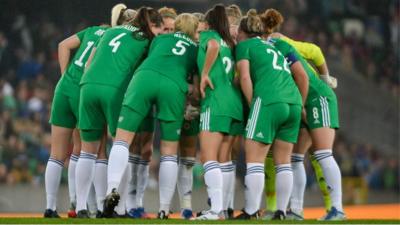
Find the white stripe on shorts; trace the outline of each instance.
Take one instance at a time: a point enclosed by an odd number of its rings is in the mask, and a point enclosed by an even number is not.
[[[257,98],[254,104],[253,109],[254,107],[253,112],[250,121],[249,130],[247,134],[247,138],[253,138],[253,137],[255,130],[257,122],[260,109],[261,101],[261,99],[259,98]]]

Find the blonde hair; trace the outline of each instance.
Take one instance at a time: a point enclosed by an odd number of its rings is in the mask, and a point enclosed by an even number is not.
[[[158,10],[158,11],[163,18],[171,18],[175,20],[177,16],[176,10],[173,8],[163,7]]]
[[[265,31],[263,31],[267,34],[270,34],[278,30],[279,26],[284,22],[284,18],[278,10],[271,8],[269,9],[267,9],[261,16],[261,18],[265,28]]]
[[[196,17],[199,21],[200,22],[206,22],[205,17],[206,16],[202,13],[196,12],[191,14]]]
[[[263,34],[264,29],[262,21],[260,17],[255,9],[250,9],[247,13],[247,15],[241,20],[239,29],[243,31],[250,36],[258,36]]]
[[[132,9],[128,9],[126,5],[121,3],[119,3],[112,8],[111,15],[111,26],[113,27],[119,25],[126,24],[124,23],[129,23],[133,21],[137,13],[136,11]]]
[[[175,24],[175,31],[180,31],[186,34],[192,38],[193,39],[194,39],[199,22],[199,19],[193,15],[189,13],[183,13],[176,17]]]
[[[231,25],[239,25],[242,18],[243,17],[241,9],[235,4],[231,4],[233,5],[230,5],[225,8],[228,18],[233,18],[233,21],[229,21],[231,22]]]

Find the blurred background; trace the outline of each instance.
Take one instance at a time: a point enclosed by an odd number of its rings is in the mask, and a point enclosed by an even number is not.
[[[215,3],[238,4],[245,13],[249,8],[256,8],[259,12],[271,7],[281,11],[285,19],[281,32],[293,39],[312,42],[320,46],[325,56],[332,75],[338,78],[338,87],[335,91],[338,96],[341,128],[338,133],[334,149],[334,153],[342,171],[344,199],[345,205],[354,204],[400,202],[399,191],[399,125],[400,57],[399,50],[400,0],[230,0],[223,1],[201,0],[125,0],[120,1],[110,0],[40,0],[36,1],[24,0],[0,0],[0,199],[0,212],[11,211],[23,212],[28,211],[42,212],[45,204],[44,173],[50,149],[50,127],[48,122],[51,103],[55,85],[61,75],[57,59],[57,48],[60,41],[88,26],[95,25],[105,22],[109,23],[111,7],[117,3],[122,2],[132,9],[145,5],[157,8],[164,6],[173,7],[179,12],[204,12]],[[145,206],[155,211],[158,203],[157,179],[158,175],[158,140],[156,140],[155,151],[151,165],[151,179],[146,196]],[[322,206],[322,197],[310,166],[307,160],[308,181],[305,202],[306,206]],[[195,181],[194,188],[195,210],[203,209],[207,203],[201,167],[198,163],[194,169]],[[242,181],[244,167],[243,156],[239,162],[237,177],[237,193],[236,208],[240,209],[243,205]],[[59,211],[65,210],[68,205],[66,185],[67,175],[65,170],[60,193]]]

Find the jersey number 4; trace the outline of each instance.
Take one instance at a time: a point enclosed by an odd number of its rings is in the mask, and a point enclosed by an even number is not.
[[[124,36],[126,35],[126,33],[122,33],[120,34],[114,38],[109,42],[109,46],[113,47],[112,50],[113,53],[117,52],[118,49],[121,43],[119,40],[120,39]]]

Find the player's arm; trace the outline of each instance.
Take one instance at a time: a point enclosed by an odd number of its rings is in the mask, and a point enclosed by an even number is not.
[[[249,62],[247,59],[243,59],[237,62],[237,69],[239,73],[240,81],[240,85],[243,93],[246,99],[248,104],[250,105],[253,97],[253,86],[252,81],[250,75],[250,67]]]
[[[62,74],[64,73],[69,63],[70,58],[72,50],[77,48],[79,47],[81,42],[79,38],[76,34],[73,35],[65,39],[59,43],[58,48],[58,56],[61,73]]]
[[[285,57],[288,62],[290,66],[290,70],[293,76],[295,82],[299,90],[302,97],[302,102],[304,107],[307,98],[309,86],[309,80],[308,76],[301,63],[298,59],[295,53],[296,52],[289,52]]]
[[[329,75],[329,72],[328,67],[326,63],[325,58],[319,46],[315,45],[316,44],[306,42],[296,41],[285,36],[279,33],[274,33],[272,36],[276,38],[281,38],[288,43],[294,47],[300,54],[303,57],[314,64],[317,69],[319,74],[320,74],[320,79],[324,81],[326,83],[332,88],[336,88],[337,86],[337,79]]]
[[[201,94],[204,99],[205,95],[205,90],[208,85],[211,89],[214,89],[213,85],[210,78],[209,77],[209,73],[217,58],[219,53],[220,47],[218,43],[215,39],[212,39],[208,41],[207,45],[207,49],[205,58],[205,62],[203,68],[201,72],[200,91]]]

